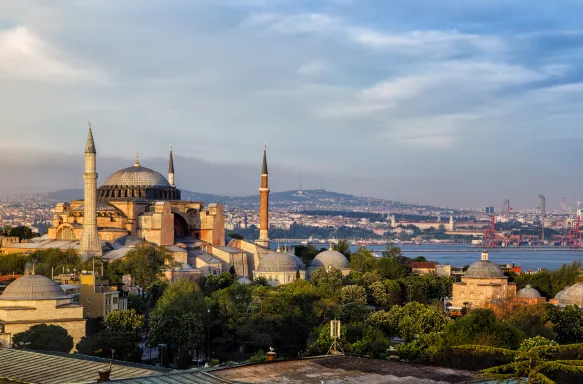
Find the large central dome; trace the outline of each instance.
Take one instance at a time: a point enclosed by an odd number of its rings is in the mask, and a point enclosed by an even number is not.
[[[154,170],[137,165],[116,171],[104,182],[103,186],[145,186],[166,187],[170,187],[170,185],[164,176]]]

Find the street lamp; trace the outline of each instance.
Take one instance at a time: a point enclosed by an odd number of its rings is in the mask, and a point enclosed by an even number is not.
[[[159,351],[160,357],[160,367],[164,366],[163,365],[163,355],[164,347],[168,346],[166,345],[168,344],[158,344]]]

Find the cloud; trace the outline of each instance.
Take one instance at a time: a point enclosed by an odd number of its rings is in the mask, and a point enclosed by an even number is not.
[[[320,77],[328,73],[331,69],[329,65],[325,62],[321,60],[314,60],[304,64],[298,68],[298,74],[308,77]]]
[[[18,26],[11,29],[0,31],[0,79],[23,79],[43,82],[67,84],[87,83],[98,84],[103,83],[106,79],[103,73],[99,70],[77,66],[65,58],[62,52],[44,41],[25,26]]]

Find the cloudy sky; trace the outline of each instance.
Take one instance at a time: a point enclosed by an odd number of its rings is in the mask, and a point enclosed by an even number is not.
[[[580,1],[434,0],[391,1],[387,0],[109,0],[55,1],[1,0],[0,9],[0,193],[43,191],[80,186],[83,150],[88,120],[93,121],[101,182],[116,169],[133,164],[134,153],[139,151],[142,163],[165,174],[168,146],[174,144],[178,187],[216,194],[244,195],[256,192],[264,141],[268,144],[272,191],[297,188],[301,173],[304,188],[323,185],[327,190],[409,201],[457,206],[501,205],[505,197],[517,208],[534,207],[541,192],[552,209],[564,196],[570,205],[583,198],[583,107],[583,5]]]

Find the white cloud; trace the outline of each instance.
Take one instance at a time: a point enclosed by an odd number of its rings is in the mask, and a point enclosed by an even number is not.
[[[45,42],[25,26],[19,26],[12,29],[0,31],[0,79],[22,79],[53,83],[84,83],[99,84],[106,82],[106,77],[100,70],[79,67],[69,62],[59,50]]]
[[[330,71],[330,66],[325,62],[321,60],[315,60],[307,63],[303,65],[297,70],[298,74],[308,77],[318,77],[322,76],[326,74]]]

